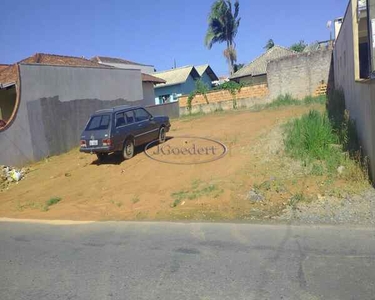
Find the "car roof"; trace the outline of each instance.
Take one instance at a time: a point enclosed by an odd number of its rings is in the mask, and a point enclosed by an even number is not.
[[[119,111],[121,111],[133,109],[143,108],[142,106],[138,106],[122,105],[123,106],[118,106],[108,109],[104,109],[96,111],[93,115],[95,115],[107,113],[115,113]]]

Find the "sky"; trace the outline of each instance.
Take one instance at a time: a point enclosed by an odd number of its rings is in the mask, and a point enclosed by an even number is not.
[[[141,63],[154,65],[158,71],[172,68],[175,59],[178,67],[188,65],[197,65],[209,63],[218,76],[228,74],[228,67],[223,56],[224,44],[214,45],[210,51],[204,45],[204,39],[207,28],[207,18],[213,0],[135,0],[109,1],[33,0],[1,0],[2,13],[0,19],[0,63],[14,63],[37,53],[45,53],[76,56],[90,58],[97,55],[123,58]],[[344,15],[348,0],[315,0],[311,1],[289,0],[240,0],[240,10],[241,22],[236,39],[238,63],[248,63],[261,54],[268,39],[272,38],[276,44],[287,47],[300,40],[310,43],[319,40],[329,40],[329,31],[326,26],[327,21]]]

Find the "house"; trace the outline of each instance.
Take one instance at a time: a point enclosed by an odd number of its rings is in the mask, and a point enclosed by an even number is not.
[[[215,82],[219,80],[218,76],[215,74],[211,67],[207,64],[204,65],[196,66],[195,67],[199,74],[201,78],[199,79],[202,81],[210,88],[213,86],[213,82]]]
[[[256,85],[257,84],[267,84],[267,66],[269,62],[274,60],[293,55],[295,52],[286,48],[276,45],[270,49],[242,68],[233,74],[230,78],[230,80],[235,81],[239,83],[252,84]]]
[[[2,164],[19,165],[38,160],[48,156],[63,153],[78,145],[80,134],[89,116],[97,110],[122,105],[147,105],[144,99],[143,82],[149,83],[160,82],[156,77],[146,74],[142,74],[139,69],[120,69],[103,65],[87,59],[76,57],[38,53],[0,71],[0,117],[3,121],[0,130],[0,160]]]
[[[351,0],[348,4],[338,35],[335,42],[333,53],[334,79],[334,85],[336,90],[341,90],[345,98],[345,106],[349,113],[351,119],[355,121],[358,134],[364,154],[369,158],[369,167],[373,182],[375,177],[375,83],[375,49],[373,46],[373,40],[375,27],[367,24],[374,24],[375,8],[372,1],[356,0]]]
[[[212,82],[218,80],[218,78],[210,66],[207,64],[200,66],[195,67],[193,66],[186,66],[165,71],[159,72],[154,73],[155,76],[163,79],[166,82],[162,84],[157,84],[155,87],[155,103],[159,104],[176,101],[182,95],[189,94],[195,90],[195,82],[200,78],[208,87],[210,90],[212,87]]]
[[[102,56],[96,56],[90,59],[90,60],[96,63],[100,64],[104,66],[109,66],[122,69],[134,69],[142,71],[142,84],[145,104],[150,105],[155,104],[155,96],[154,85],[157,84],[165,83],[165,81],[152,75],[154,73],[155,69],[153,65],[146,65],[119,58],[115,58]]]

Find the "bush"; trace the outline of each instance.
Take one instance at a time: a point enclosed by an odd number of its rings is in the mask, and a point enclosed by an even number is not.
[[[337,149],[331,145],[337,143],[338,139],[334,133],[331,125],[328,116],[312,109],[308,114],[303,115],[301,119],[297,119],[288,125],[285,141],[286,151],[293,157],[301,159],[314,159],[323,160],[328,158],[337,152]]]

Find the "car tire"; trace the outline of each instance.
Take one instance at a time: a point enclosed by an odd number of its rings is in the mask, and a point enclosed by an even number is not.
[[[166,140],[166,130],[164,126],[163,126],[159,129],[159,133],[158,138],[159,143],[164,143]]]
[[[96,155],[99,162],[102,162],[108,155],[108,153],[97,153]]]
[[[132,139],[128,139],[124,142],[123,153],[123,158],[126,160],[131,159],[134,155],[135,149],[134,140]]]

